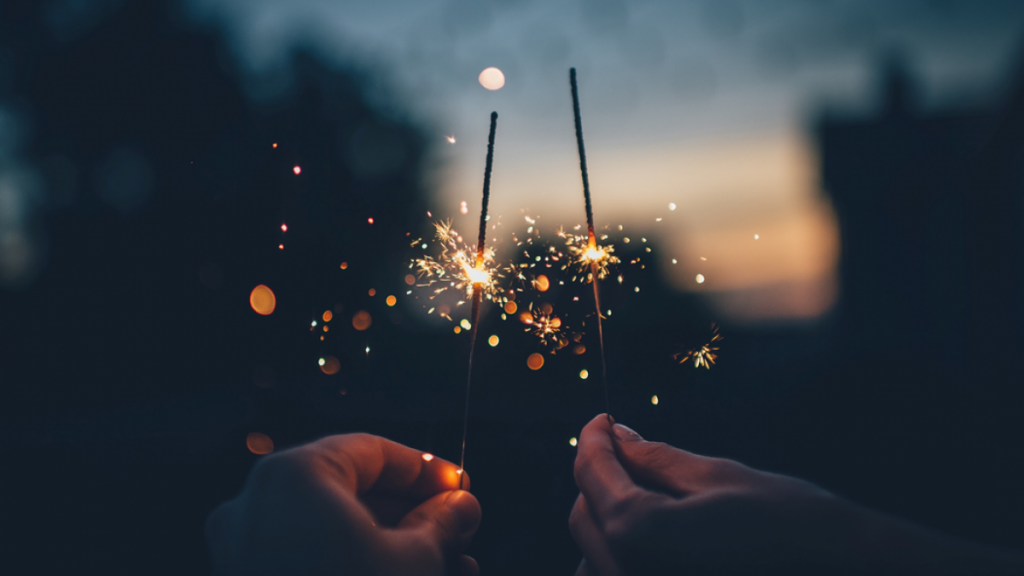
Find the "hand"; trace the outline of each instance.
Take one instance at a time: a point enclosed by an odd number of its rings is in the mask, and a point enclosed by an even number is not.
[[[379,437],[363,434],[331,436],[315,442],[263,458],[252,470],[240,496],[219,506],[207,520],[206,533],[216,574],[285,574],[406,575],[479,574],[477,563],[463,554],[479,524],[482,512],[476,499],[467,491],[459,490],[458,467],[438,458],[424,461],[423,453]],[[469,488],[468,475],[463,486]]]
[[[745,573],[825,574],[864,573],[880,574],[1019,573],[1023,565],[1020,558],[998,550],[964,542],[876,513],[841,499],[809,483],[789,477],[758,471],[733,461],[696,455],[661,443],[644,441],[637,433],[601,414],[589,423],[581,433],[575,467],[576,482],[581,491],[570,518],[570,529],[584,556],[577,575]]]

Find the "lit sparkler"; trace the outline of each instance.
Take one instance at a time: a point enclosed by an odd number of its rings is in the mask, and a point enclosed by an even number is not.
[[[466,297],[472,297],[475,289],[479,289],[481,294],[491,300],[504,301],[497,280],[505,277],[495,262],[493,247],[467,246],[458,232],[452,229],[451,221],[435,223],[435,238],[443,251],[436,257],[428,255],[412,260],[410,267],[417,270],[423,286],[434,287],[431,299],[449,290],[454,290],[464,293]],[[418,238],[413,244],[420,243]]]
[[[692,361],[696,369],[702,366],[708,369],[714,364],[718,356],[719,346],[717,343],[723,340],[716,325],[712,324],[712,335],[708,342],[702,346],[674,354],[672,358],[682,364]]]
[[[583,136],[575,68],[570,68],[570,82],[573,105],[575,131],[580,162],[588,230],[587,241],[587,251],[582,253],[587,259],[590,266],[590,281],[593,286],[598,333],[606,411],[610,420],[610,408],[609,391],[603,335],[602,318],[598,284],[601,274],[600,263],[606,262],[611,255],[611,250],[603,250],[598,247],[596,242],[592,207]],[[605,275],[607,275],[607,264],[605,264]]]
[[[490,180],[492,167],[497,115],[496,111],[491,113],[489,135],[484,177],[481,212],[476,256],[472,266],[468,266],[469,261],[464,258],[459,263],[465,276],[470,282],[472,298],[470,345],[467,373],[467,381],[464,414],[464,423],[459,473],[460,472],[459,489],[463,486],[466,439],[468,428],[469,405],[472,377],[472,365],[479,325],[480,307],[484,293],[495,288],[491,272],[485,267],[487,250],[486,245],[487,214],[490,191]],[[493,264],[493,253],[491,260]]]
[[[608,276],[610,272],[609,267],[616,264],[620,263],[620,259],[614,255],[614,246],[610,244],[603,246],[596,244],[596,240],[591,235],[586,236],[568,233],[559,229],[558,236],[565,239],[565,243],[570,256],[569,260],[563,265],[562,270],[566,270],[575,267],[578,274],[573,276],[573,281],[579,280],[583,282],[590,282],[594,279],[603,279]]]

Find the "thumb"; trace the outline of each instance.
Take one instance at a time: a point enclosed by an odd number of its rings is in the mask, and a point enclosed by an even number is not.
[[[708,473],[714,460],[691,453],[660,442],[648,442],[633,430],[621,424],[615,423],[612,428],[616,453],[621,463],[635,481],[650,488],[655,488],[667,491],[677,496],[683,496],[696,492],[702,485],[701,481]]]
[[[396,529],[392,531],[390,536],[395,539],[391,552],[398,563],[409,568],[408,573],[420,573],[443,572],[445,563],[453,560],[452,556],[459,554],[468,546],[479,525],[482,513],[480,505],[474,496],[467,491],[457,490],[438,494],[419,505],[403,517]]]

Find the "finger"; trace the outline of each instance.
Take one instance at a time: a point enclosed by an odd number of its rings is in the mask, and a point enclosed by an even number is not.
[[[581,494],[577,499],[570,516],[570,531],[574,540],[580,548],[584,556],[584,560],[577,570],[577,575],[584,574],[607,576],[613,576],[623,573],[609,548],[607,539],[595,520],[585,497]]]
[[[601,524],[610,516],[617,506],[628,498],[635,495],[639,489],[619,462],[616,456],[611,427],[608,416],[600,414],[585,426],[580,435],[574,470],[577,485]]]
[[[452,573],[458,576],[479,576],[480,572],[479,566],[476,560],[469,556],[463,555],[458,558],[452,571]]]
[[[477,499],[466,491],[452,491],[436,495],[411,511],[399,524],[397,528],[384,533],[390,552],[391,561],[395,563],[396,573],[443,572],[444,563],[454,557],[458,563],[463,563],[456,556],[466,549],[480,524],[481,510]]]
[[[458,488],[461,471],[455,464],[380,437],[364,434],[347,434],[328,437],[296,449],[307,452],[320,472],[334,478],[344,489],[359,496],[372,489],[377,494],[393,495],[421,500],[442,492]],[[469,478],[466,474],[463,489],[469,489]]]
[[[721,483],[726,480],[734,468],[731,461],[694,454],[663,443],[646,441],[636,432],[624,425],[616,423],[611,428],[616,439],[615,446],[618,458],[623,467],[636,482],[646,487],[660,490],[674,496],[681,497]]]

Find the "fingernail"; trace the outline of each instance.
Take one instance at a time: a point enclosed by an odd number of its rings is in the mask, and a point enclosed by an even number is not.
[[[640,435],[625,425],[617,423],[613,425],[613,430],[617,438],[621,441],[642,441],[643,439]]]
[[[475,529],[479,525],[481,513],[480,507],[475,498],[468,492],[460,490],[455,492],[445,501],[445,507],[455,518],[460,532],[465,533]]]

